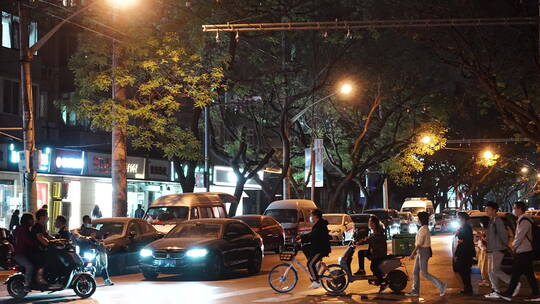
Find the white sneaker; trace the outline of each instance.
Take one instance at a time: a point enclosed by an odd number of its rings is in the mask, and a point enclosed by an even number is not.
[[[500,297],[498,293],[496,292],[492,292],[489,294],[484,295],[485,298],[488,299],[499,299]]]
[[[315,281],[307,288],[312,289],[317,289],[321,287],[321,284],[319,282]]]
[[[521,287],[521,283],[518,283],[516,286],[516,287],[512,295],[514,297],[518,295]]]
[[[500,294],[498,294],[500,298],[506,301],[510,302],[512,301],[512,297],[505,296]]]
[[[540,297],[536,297],[538,298],[525,299],[526,302],[540,302]]]
[[[115,284],[109,279],[108,279],[104,281],[104,285],[107,286],[111,286]]]
[[[440,291],[440,296],[442,297],[446,295],[448,285],[444,283]]]

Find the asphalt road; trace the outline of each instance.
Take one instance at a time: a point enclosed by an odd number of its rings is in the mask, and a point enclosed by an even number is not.
[[[271,289],[267,282],[267,275],[271,268],[279,263],[279,255],[269,254],[265,256],[262,272],[254,276],[249,276],[244,272],[240,271],[228,274],[225,278],[217,281],[200,281],[190,274],[183,276],[161,276],[154,282],[145,281],[140,273],[112,277],[116,285],[111,287],[99,286],[92,299],[79,300],[71,290],[52,294],[40,293],[30,293],[24,301],[16,301],[9,298],[4,286],[0,287],[0,303],[63,303],[67,302],[103,304],[136,303],[261,303],[392,303],[400,302],[429,303],[486,303],[482,296],[472,296],[464,297],[459,294],[460,284],[451,267],[450,248],[452,236],[448,235],[440,235],[432,238],[434,255],[430,262],[430,272],[448,284],[448,294],[444,297],[440,297],[435,287],[428,281],[421,279],[421,298],[407,298],[402,295],[395,295],[387,291],[382,294],[378,294],[378,288],[370,285],[363,281],[354,282],[349,286],[345,295],[341,296],[328,296],[323,289],[313,290],[306,289],[310,282],[306,274],[300,273],[300,281],[295,290],[287,294],[278,294]],[[331,256],[324,261],[328,264],[337,262],[338,257],[344,252],[344,247],[334,247]],[[473,285],[476,293],[483,294],[490,292],[488,288],[478,288],[479,274],[473,274]],[[412,270],[413,263],[407,260],[404,264],[410,278]],[[524,288],[520,295],[524,296],[529,294],[528,288]],[[356,257],[353,261],[353,270],[356,270]],[[411,281],[405,291],[410,291]],[[97,279],[101,286],[102,281]],[[517,298],[518,301],[525,298]]]

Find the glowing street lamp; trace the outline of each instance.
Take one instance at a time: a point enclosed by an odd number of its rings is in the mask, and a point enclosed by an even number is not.
[[[432,141],[432,137],[428,135],[423,136],[420,140],[420,142],[427,145],[431,143]]]
[[[110,3],[113,7],[118,8],[126,8],[134,5],[139,0],[109,0]]]
[[[352,84],[346,83],[342,85],[339,91],[341,94],[346,95],[350,94],[353,90]]]
[[[525,174],[529,172],[529,168],[525,166],[523,167],[522,167],[520,171],[521,171],[521,173]]]
[[[488,150],[487,150],[483,152],[482,157],[486,160],[492,160],[495,156],[492,151]]]

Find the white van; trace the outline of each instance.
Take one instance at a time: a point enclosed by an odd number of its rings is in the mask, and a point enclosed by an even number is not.
[[[317,207],[313,201],[300,199],[289,199],[287,200],[281,200],[272,202],[267,208],[264,213],[264,215],[270,216],[282,224],[285,234],[285,243],[289,244],[293,243],[297,235],[299,235],[310,232],[312,226],[309,220],[311,210],[317,209]]]
[[[189,193],[165,195],[153,201],[146,212],[144,219],[151,224],[160,232],[167,233],[175,226],[179,223],[185,220],[204,218],[227,218],[227,213],[225,208],[225,204],[230,203],[237,203],[236,198],[230,194],[215,192],[203,192],[199,193]]]
[[[401,208],[400,212],[409,212],[412,214],[414,221],[418,220],[417,214],[420,212],[427,212],[430,216],[429,221],[429,225],[430,231],[434,232],[435,222],[435,212],[432,201],[426,198],[406,198]]]

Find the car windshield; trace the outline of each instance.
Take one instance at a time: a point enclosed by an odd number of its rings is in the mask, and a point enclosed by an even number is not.
[[[174,227],[164,238],[218,238],[220,234],[221,225],[217,224],[203,223],[192,223],[188,224],[180,224]]]
[[[187,207],[150,207],[146,213],[145,220],[153,224],[159,224],[164,222],[173,220],[180,219],[184,220],[188,218],[189,208]]]
[[[103,237],[117,236],[121,236],[123,234],[124,230],[125,223],[115,222],[106,222],[104,223],[98,223],[93,225],[94,228],[99,231],[99,235]]]
[[[481,224],[483,221],[487,222],[489,221],[489,217],[487,216],[481,216],[479,217],[470,217],[469,224],[474,228],[482,228]]]
[[[356,223],[368,223],[369,219],[369,215],[351,215],[352,220]]]
[[[424,207],[403,207],[402,210],[404,212],[410,212],[414,215],[416,215],[420,212],[426,211]]]
[[[400,213],[399,216],[400,220],[409,220],[409,215],[405,213]]]
[[[378,217],[378,218],[382,220],[382,219],[386,219],[390,218],[389,215],[388,211],[384,210],[366,210],[365,213],[374,215]]]
[[[327,220],[329,225],[342,225],[343,223],[343,216],[339,215],[328,215],[322,217]]]
[[[252,228],[260,228],[261,224],[260,218],[256,217],[234,217],[234,218],[242,221]]]
[[[296,209],[269,209],[271,210],[266,210],[265,215],[270,216],[276,220],[281,223],[296,223],[298,218],[298,213]]]

